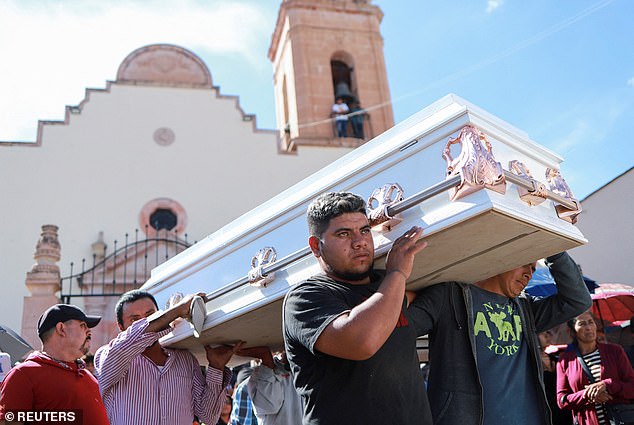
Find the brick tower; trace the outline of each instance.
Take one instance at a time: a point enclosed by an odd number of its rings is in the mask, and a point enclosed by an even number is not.
[[[282,0],[268,55],[273,64],[277,123],[280,130],[283,150],[292,151],[299,145],[328,146],[357,146],[393,126],[394,121],[383,53],[383,41],[379,28],[383,15],[378,6],[373,5],[367,0]],[[348,131],[349,137],[337,137],[331,110],[336,97],[342,97],[350,104],[357,100],[366,112],[363,116],[363,137],[353,137],[352,131]]]

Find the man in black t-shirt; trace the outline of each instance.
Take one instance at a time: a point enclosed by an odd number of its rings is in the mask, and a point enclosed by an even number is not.
[[[423,425],[432,423],[422,375],[419,368],[415,342],[418,332],[410,319],[405,296],[405,283],[411,272],[415,255],[427,245],[420,239],[423,230],[415,226],[396,240],[387,258],[385,271],[373,271],[374,247],[363,199],[350,193],[328,193],[318,198],[308,207],[309,245],[324,272],[292,288],[285,298],[283,316],[285,345],[294,378],[295,387],[305,401],[303,424],[376,424]]]

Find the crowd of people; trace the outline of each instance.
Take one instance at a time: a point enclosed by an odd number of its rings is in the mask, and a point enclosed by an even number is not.
[[[615,420],[634,398],[634,372],[623,347],[598,341],[598,323],[589,311],[592,301],[577,265],[565,251],[545,259],[559,291],[550,297],[532,297],[524,291],[536,267],[533,262],[476,282],[444,282],[412,293],[405,288],[416,258],[427,249],[422,229],[414,226],[394,241],[383,270],[374,269],[374,244],[363,198],[350,193],[339,192],[320,195],[308,208],[308,245],[323,271],[290,289],[285,298],[282,311],[284,348],[273,352],[270,347],[246,347],[245,342],[205,348],[207,364],[203,371],[191,352],[161,346],[159,339],[170,331],[170,324],[189,315],[194,293],[161,312],[152,294],[141,290],[129,291],[118,300],[115,313],[120,332],[111,342],[95,351],[93,372],[89,371],[91,331],[101,320],[72,305],[58,304],[42,313],[37,330],[43,346],[9,371],[0,387],[0,421],[12,422],[17,412],[39,412],[33,423],[55,423],[43,413],[65,412],[84,424],[254,425],[389,424],[485,425],[498,424],[554,425],[619,425]],[[567,322],[574,342],[553,351],[550,329]],[[429,336],[428,378],[424,380],[416,346],[417,337]],[[233,354],[254,359],[252,363],[230,371],[227,365]]]

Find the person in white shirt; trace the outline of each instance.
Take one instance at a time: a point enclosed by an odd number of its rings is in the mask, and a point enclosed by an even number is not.
[[[332,108],[332,111],[335,116],[335,118],[337,129],[338,137],[346,137],[347,135],[348,115],[349,109],[347,105],[342,98],[337,98],[335,103]]]

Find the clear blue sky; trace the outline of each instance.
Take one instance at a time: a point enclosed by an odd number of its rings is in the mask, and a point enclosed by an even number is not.
[[[564,157],[562,172],[577,197],[581,199],[634,165],[634,31],[634,0],[496,0],[374,0],[385,14],[381,28],[396,123],[448,93],[455,93],[528,133],[532,139]],[[33,0],[1,0],[0,5],[0,54],[4,61],[0,83],[0,140],[34,140],[38,119],[63,119],[64,105],[76,105],[83,99],[85,87],[103,88],[107,80],[115,80],[117,68],[126,55],[142,45],[168,42],[186,47],[200,56],[210,68],[214,84],[225,94],[239,95],[244,111],[255,114],[260,128],[275,128],[271,65],[266,56],[280,0],[111,0],[107,2],[94,0],[51,1]]]

